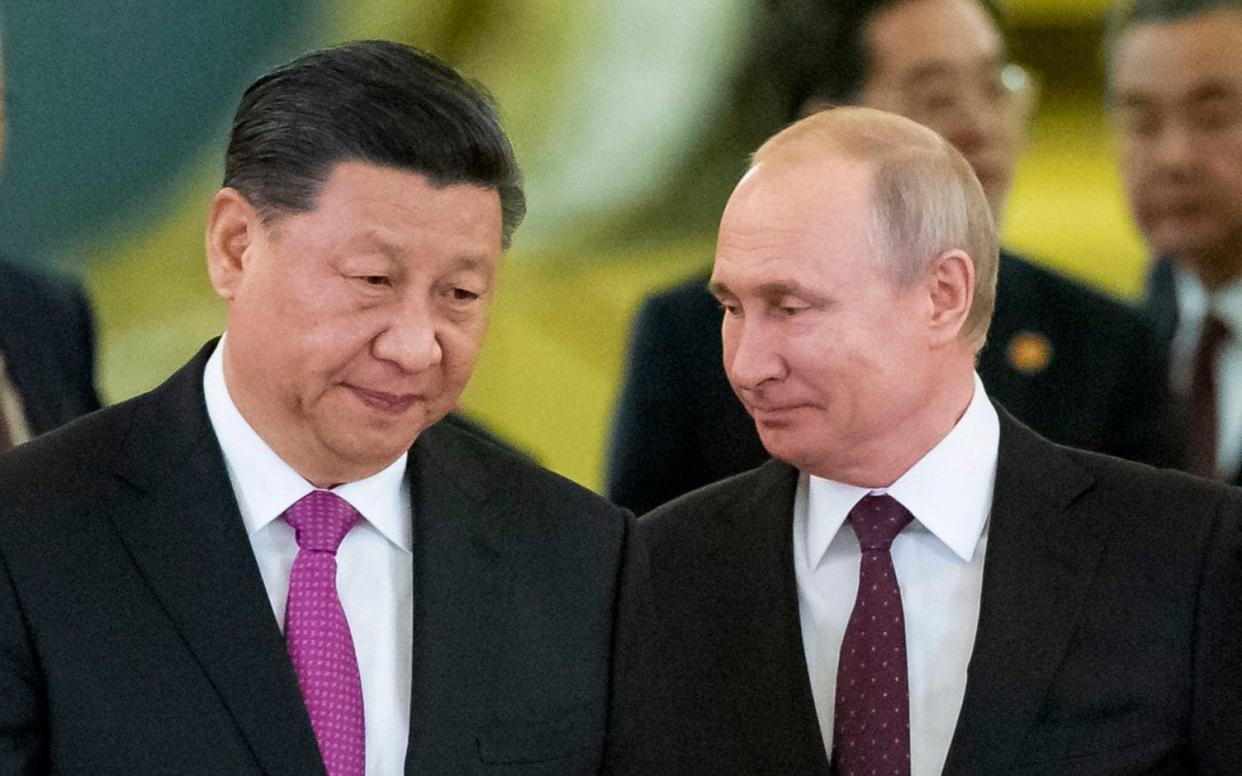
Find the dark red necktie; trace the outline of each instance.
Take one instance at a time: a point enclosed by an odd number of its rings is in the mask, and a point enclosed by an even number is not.
[[[1223,322],[1214,315],[1209,314],[1204,321],[1193,363],[1191,383],[1187,409],[1188,429],[1187,470],[1202,477],[1215,478],[1217,474],[1218,419],[1217,390],[1218,357],[1222,346],[1228,339],[1230,332]]]
[[[864,496],[847,516],[859,541],[861,552],[858,594],[843,639],[838,665],[833,734],[833,767],[837,776],[910,776],[909,702],[905,626],[900,591],[890,552],[891,542],[912,519],[910,512],[887,494]]]

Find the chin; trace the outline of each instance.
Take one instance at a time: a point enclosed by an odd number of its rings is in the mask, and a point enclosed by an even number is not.
[[[761,434],[760,438],[766,451],[774,458],[801,469],[806,468],[809,461],[815,458],[814,452],[799,444],[795,440],[781,439],[779,434]]]

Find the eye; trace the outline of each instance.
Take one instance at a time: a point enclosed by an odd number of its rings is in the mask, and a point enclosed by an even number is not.
[[[717,300],[717,306],[722,310],[725,315],[735,317],[741,314],[741,306],[734,302],[721,300]]]
[[[481,295],[466,288],[456,287],[451,290],[450,293],[454,301],[465,302],[477,300]]]
[[[392,285],[391,278],[385,275],[361,275],[354,278],[369,286],[376,287],[388,287]]]

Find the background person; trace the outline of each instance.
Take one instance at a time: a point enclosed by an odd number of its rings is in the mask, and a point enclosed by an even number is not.
[[[0,258],[0,453],[101,406],[95,385],[93,317],[86,297],[76,284],[49,278]],[[3,73],[0,68],[0,157],[3,151],[5,91]]]
[[[1108,42],[1109,99],[1121,151],[1121,166],[1131,213],[1158,260],[1149,282],[1148,309],[1172,344],[1172,386],[1182,408],[1186,468],[1194,473],[1237,483],[1242,452],[1242,278],[1242,4],[1236,0],[1141,0],[1115,6]]]

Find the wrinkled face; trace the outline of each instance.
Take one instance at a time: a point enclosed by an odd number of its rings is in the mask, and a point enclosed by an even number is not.
[[[1207,271],[1230,277],[1237,276],[1242,258],[1242,12],[1224,10],[1175,22],[1142,24],[1127,30],[1117,41],[1111,61],[1112,108],[1120,144],[1122,168],[1128,199],[1138,225],[1157,254],[1175,255],[1194,265],[1208,263]]]
[[[724,307],[723,336],[725,370],[734,390],[754,420],[765,448],[775,457],[815,474],[847,482],[857,480],[851,473],[869,469],[868,457],[902,437],[905,421],[919,411],[933,358],[925,328],[931,306],[917,283],[910,289],[898,288],[888,276],[870,238],[870,168],[856,161],[833,159],[820,164],[769,168],[761,161],[738,186],[723,213],[711,288]]]
[[[407,450],[421,431],[453,409],[472,371],[485,332],[501,249],[501,209],[496,191],[468,185],[433,186],[420,174],[356,162],[339,163],[323,186],[313,211],[285,216],[268,227],[253,228],[240,270],[230,282],[215,285],[229,301],[225,365],[230,393],[248,421],[278,454],[316,485],[334,484],[378,472]]]
[[[876,12],[866,24],[865,43],[869,58],[868,77],[857,102],[861,105],[897,113],[929,127],[953,144],[971,164],[998,219],[1012,181],[1018,142],[1017,109],[1001,78],[1004,61],[1003,42],[993,22],[976,0],[907,0]]]

